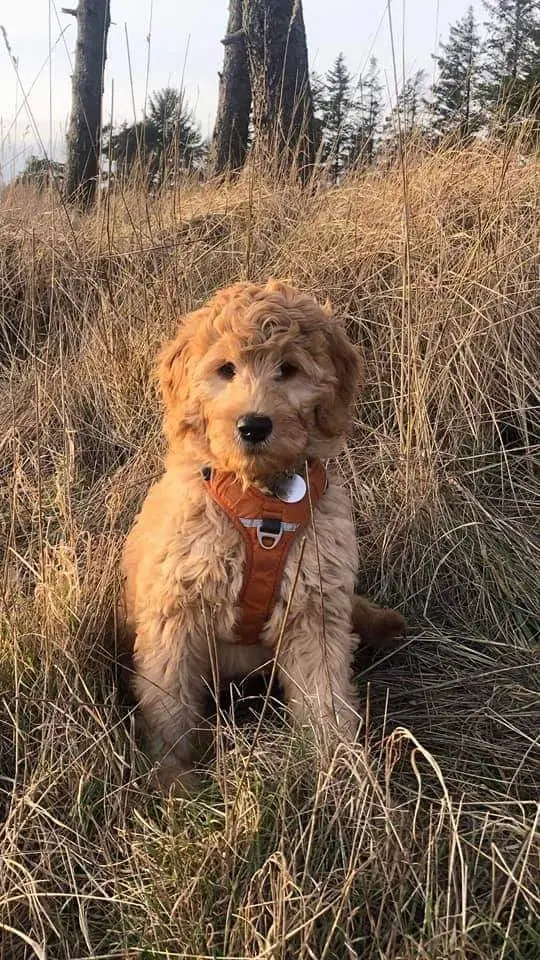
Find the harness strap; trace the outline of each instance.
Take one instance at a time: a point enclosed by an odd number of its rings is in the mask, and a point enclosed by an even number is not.
[[[234,474],[203,469],[209,495],[224,511],[242,536],[245,546],[245,566],[243,583],[239,598],[239,617],[237,627],[238,643],[253,644],[257,642],[264,627],[271,615],[277,598],[285,564],[291,548],[297,537],[311,522],[312,512],[326,489],[327,481],[325,468],[320,461],[314,461],[308,465],[309,492],[298,503],[286,503],[251,486],[244,490]]]

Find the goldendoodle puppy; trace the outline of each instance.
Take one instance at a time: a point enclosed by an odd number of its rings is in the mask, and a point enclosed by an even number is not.
[[[151,753],[160,761],[160,782],[166,789],[185,778],[203,749],[205,705],[209,694],[229,679],[275,665],[293,719],[326,737],[331,732],[354,738],[359,718],[350,667],[358,632],[365,640],[377,642],[402,631],[404,621],[397,612],[380,610],[362,598],[353,598],[358,554],[348,494],[324,461],[338,454],[350,423],[360,377],[360,362],[340,323],[313,299],[280,281],[265,284],[239,283],[216,294],[207,305],[185,317],[176,336],[161,352],[158,374],[165,407],[165,432],[169,445],[164,475],[151,489],[126,543],[123,560],[124,583],[123,616],[133,643],[134,685]]]

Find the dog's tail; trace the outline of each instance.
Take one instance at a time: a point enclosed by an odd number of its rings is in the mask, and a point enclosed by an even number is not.
[[[353,600],[352,619],[353,631],[358,634],[366,646],[376,649],[394,646],[406,634],[406,622],[402,615],[396,610],[378,607],[371,603],[365,596],[355,596]]]

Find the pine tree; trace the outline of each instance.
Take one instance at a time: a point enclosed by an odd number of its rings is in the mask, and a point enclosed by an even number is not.
[[[322,151],[324,127],[323,119],[325,82],[324,77],[312,70],[310,77],[310,82],[313,107],[313,125],[315,149],[319,157]]]
[[[147,123],[150,128],[154,153],[158,160],[159,169],[163,178],[167,167],[174,169],[191,167],[201,145],[201,137],[192,115],[186,104],[184,94],[180,91],[167,87],[149,97],[149,105]]]
[[[453,135],[460,140],[465,140],[480,128],[483,117],[479,96],[481,43],[472,7],[469,8],[465,16],[450,27],[448,41],[441,45],[441,53],[436,59],[438,70],[438,79],[432,89],[430,106],[434,131],[437,136],[446,136]]]
[[[483,91],[486,104],[494,119],[494,126],[505,126],[516,114],[527,110],[527,101],[531,100],[537,104],[537,89],[540,58],[540,12],[538,0],[482,0],[490,18],[485,24],[487,33],[485,52]]]
[[[405,135],[409,135],[422,124],[422,109],[424,101],[422,96],[425,80],[425,71],[420,69],[411,77],[406,79],[398,95],[397,102],[392,111],[390,118],[397,126],[399,122]]]
[[[314,71],[312,71],[310,75],[310,81],[312,96],[314,113],[321,119],[324,108],[325,80],[323,76]]]
[[[382,106],[382,87],[380,82],[377,61],[373,56],[365,76],[360,78],[358,86],[358,95],[355,99],[354,110],[354,127],[349,158],[349,163],[364,166],[371,165],[375,159],[377,137],[379,130]]]
[[[512,119],[516,122],[515,131],[519,136],[521,147],[539,148],[540,142],[540,56],[525,69],[523,77],[509,83],[503,90],[501,98],[503,107],[501,119],[507,122]]]
[[[136,167],[144,168],[147,164],[149,159],[149,143],[150,139],[147,123],[143,122],[139,122],[129,125],[125,123],[115,130],[109,125],[103,127],[103,148],[104,162],[108,168],[109,163],[113,163],[116,169],[116,178],[121,179],[127,178]]]
[[[385,121],[382,133],[385,152],[390,161],[398,157],[410,140],[425,132],[425,126],[423,109],[425,102],[422,96],[425,82],[425,70],[418,70],[414,75],[406,80],[398,95],[397,101],[390,114]]]
[[[352,77],[348,70],[341,52],[325,76],[324,89],[321,97],[323,144],[323,159],[329,160],[334,182],[338,180],[347,163],[351,148],[351,143],[354,133],[354,122],[353,113],[354,101],[351,93]]]
[[[63,183],[65,172],[65,165],[62,163],[33,155],[28,158],[22,171],[16,178],[15,183],[30,184],[40,191],[44,190],[55,182],[60,188]]]
[[[174,174],[178,169],[189,169],[201,155],[202,148],[200,132],[186,103],[182,92],[171,88],[165,88],[150,96],[148,114],[145,120],[131,125],[125,124],[116,131],[106,130],[105,155],[112,161],[116,161],[117,175],[122,178],[130,174],[137,167],[144,169],[150,182],[158,181],[162,186],[169,172]]]

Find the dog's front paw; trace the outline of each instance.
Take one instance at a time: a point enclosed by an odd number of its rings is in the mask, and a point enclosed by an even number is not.
[[[179,764],[166,760],[157,763],[152,773],[151,781],[153,788],[167,798],[189,797],[200,792],[203,785],[201,777],[196,770],[183,768]]]

